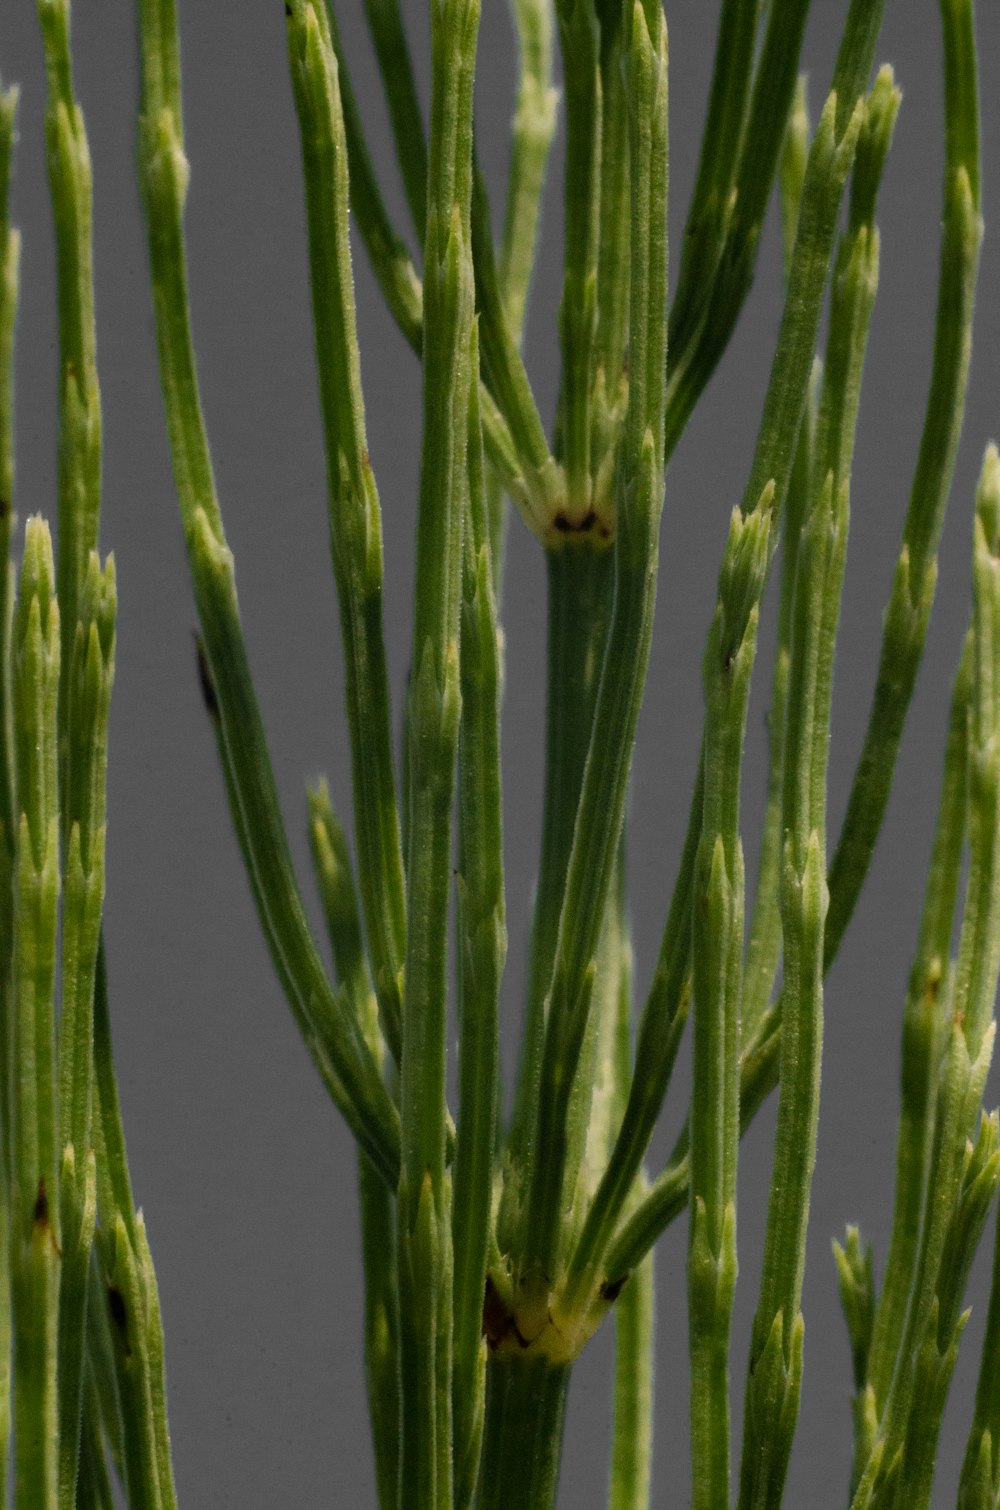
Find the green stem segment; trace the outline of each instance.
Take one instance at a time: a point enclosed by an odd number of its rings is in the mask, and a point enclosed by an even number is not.
[[[358,1151],[358,1183],[365,1290],[365,1367],[380,1510],[397,1510],[399,1451],[399,1327],[394,1197],[367,1156]],[[325,781],[309,794],[309,832],[311,849],[333,953],[337,978],[383,1072],[385,1055],[376,1003],[363,948],[358,904],[345,833],[332,808]]]
[[[565,1364],[552,1364],[544,1357],[523,1358],[506,1355],[491,1357],[487,1369],[487,1428],[484,1443],[476,1510],[509,1510],[513,1505],[530,1507],[534,1510],[555,1510],[570,1367]]]
[[[694,872],[692,963],[694,998],[688,1278],[693,1502],[697,1510],[709,1510],[729,1500],[729,1333],[736,1274],[736,1163],[739,1135],[739,1030],[744,912],[744,871],[739,826],[739,784],[750,674],[755,656],[759,601],[766,578],[774,487],[767,486],[757,507],[745,517],[734,509],[720,577],[718,603],[703,664],[706,710],[702,825]]]
[[[982,231],[978,147],[978,96],[972,0],[942,0],[945,77],[946,154],[943,222],[932,376],[919,452],[884,628],[876,686],[866,734],[829,876],[830,905],[825,938],[825,961],[831,963],[849,922],[868,869],[888,799],[899,745],[924,645],[936,583],[936,556],[963,421],[971,346],[971,329]]]
[[[367,448],[348,233],[347,151],[334,55],[322,12],[302,7],[289,18],[289,58],[300,127],[309,235],[313,314],[326,445],[331,553],[337,585],[346,670],[346,696],[351,745],[359,876],[370,955],[386,1038],[397,1062],[401,1051],[400,995],[406,932],[403,866],[393,761],[390,701],[382,619],[383,574],[381,508]]]
[[[663,494],[662,398],[665,333],[667,140],[666,131],[667,62],[665,21],[658,5],[635,5],[630,19],[626,54],[628,85],[631,97],[632,239],[630,392],[625,438],[620,454],[614,602],[562,905],[548,1005],[541,1073],[536,1139],[518,1269],[532,1291],[555,1279],[566,1153],[566,1122],[573,1079],[585,1032],[596,954],[623,818],[632,745],[645,679],[654,609],[659,526]]]
[[[423,120],[400,8],[399,0],[365,0],[365,10],[380,69],[392,126],[395,148],[412,221],[420,244],[424,242],[427,193],[427,150]]]
[[[453,1503],[452,1363],[453,1359],[451,1190],[445,1176],[448,970],[447,944],[452,852],[452,821],[461,699],[459,650],[463,527],[470,489],[468,458],[470,391],[476,379],[471,231],[473,87],[479,15],[477,0],[435,0],[431,13],[432,90],[425,256],[423,370],[424,417],[416,553],[414,629],[406,723],[408,799],[407,900],[408,922],[401,1073],[402,1152],[398,1208],[402,1390],[400,1475],[412,1505],[437,1510]]]
[[[559,317],[562,372],[559,419],[562,458],[566,468],[567,518],[574,524],[586,517],[591,507],[591,411],[597,307],[597,264],[601,171],[600,31],[593,0],[559,0],[556,6],[563,59],[566,100],[567,161],[565,187],[564,275]]]
[[[356,1021],[332,992],[307,926],[291,862],[261,721],[249,671],[236,598],[232,558],[226,546],[199,397],[188,311],[182,213],[189,169],[183,152],[176,24],[172,0],[140,0],[143,93],[140,126],[140,174],[146,206],[154,307],[169,440],[209,671],[210,696],[217,709],[250,868],[250,879],[263,928],[302,1035],[325,1084],[387,1182],[394,1185],[399,1166],[398,1118]],[[309,5],[299,11],[309,58],[329,76],[333,67],[315,9]]]
[[[483,1299],[491,1235],[496,1132],[499,1103],[499,996],[506,950],[500,750],[500,656],[476,384],[470,385],[468,506],[464,526],[461,649],[462,722],[459,755],[459,1112],[456,1140],[453,1216],[455,1334],[452,1390],[456,1473],[455,1497],[458,1507],[469,1505],[475,1486],[483,1421],[483,1374],[485,1347],[482,1336]]]

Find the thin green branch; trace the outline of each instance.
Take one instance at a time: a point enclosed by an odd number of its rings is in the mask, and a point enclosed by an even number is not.
[[[654,1234],[656,1221],[677,1215],[676,1197],[682,1167],[673,1163],[645,1198],[650,1210],[633,1214],[620,1238],[611,1239],[652,1132],[669,1080],[686,1003],[694,865],[703,825],[703,750],[699,778],[693,798],[683,855],[652,984],[639,1029],[640,1050],[619,1141],[598,1191],[585,1231],[587,1245],[573,1261],[574,1270],[597,1263],[610,1242],[618,1258],[606,1277],[613,1283],[622,1277],[620,1254],[643,1256],[634,1239]],[[773,507],[779,514],[787,494],[797,436],[807,400],[808,381],[840,205],[864,113],[861,101],[841,139],[835,137],[836,97],[828,98],[809,154],[796,242],[783,314],[752,467],[743,502],[743,516],[750,514],[773,478]],[[769,1058],[755,1073],[756,1093],[775,1061]],[[768,532],[768,558],[775,548],[776,529]]]
[[[648,660],[655,594],[658,535],[663,493],[662,396],[665,336],[667,136],[666,27],[659,5],[634,5],[626,51],[631,108],[632,216],[631,339],[629,406],[617,488],[618,512],[614,562],[615,596],[562,905],[545,1028],[536,1138],[519,1260],[520,1272],[530,1288],[546,1287],[555,1276],[566,1151],[566,1116],[573,1077],[585,1030],[597,949],[622,822],[632,745]]]
[[[826,964],[832,962],[851,917],[868,870],[888,798],[901,737],[923,649],[936,583],[936,552],[948,499],[963,418],[971,345],[972,318],[982,230],[979,199],[978,96],[972,0],[944,0],[941,7],[944,48],[946,147],[943,224],[932,374],[919,452],[884,628],[875,690],[865,737],[829,876],[830,902],[825,945]]]
[[[484,379],[505,420],[534,507],[541,510],[544,523],[549,523],[560,510],[564,488],[561,470],[551,455],[526,368],[506,313],[504,296],[493,248],[490,210],[484,181],[477,167],[474,173],[471,209],[471,244],[475,271],[476,303],[479,320],[479,338]]]
[[[419,355],[422,340],[423,294],[420,278],[409,250],[390,219],[367,144],[360,112],[339,35],[334,5],[328,3],[325,8],[332,44],[336,55],[338,83],[349,165],[351,213],[366,250],[374,274],[389,310],[405,338]]]
[[[55,570],[48,527],[35,517],[28,522],[13,637],[14,698],[19,826],[15,867],[13,971],[14,1006],[12,1127],[11,1268],[13,1308],[14,1501],[18,1510],[55,1510],[58,1490],[58,1406],[57,1371],[60,1256],[59,1143],[54,1020],[58,904],[60,892],[57,709],[60,656],[60,618],[55,596]]]
[[[608,1506],[610,1510],[648,1510],[652,1461],[654,1346],[655,1336],[654,1257],[651,1252],[642,1262],[615,1303],[614,1315],[615,1335],[614,1424]]]
[[[715,272],[704,298],[704,306],[683,350],[671,347],[671,367],[666,396],[666,454],[669,459],[694,407],[727,344],[751,286],[765,209],[793,99],[801,38],[809,0],[794,0],[788,5],[772,6],[759,62],[735,179],[735,198]],[[835,65],[831,94],[836,98],[835,138],[841,139],[867,84],[885,0],[852,0]],[[748,491],[757,498],[762,481]]]
[[[390,1184],[395,1183],[399,1148],[396,1114],[355,1019],[330,988],[305,919],[290,858],[259,712],[251,682],[236,599],[232,558],[226,546],[199,397],[188,311],[183,209],[189,170],[183,149],[175,16],[172,0],[140,0],[143,93],[140,120],[140,176],[145,202],[161,377],[173,467],[210,676],[228,756],[232,788],[243,815],[243,833],[251,857],[250,878],[264,931],[284,985],[291,985],[290,1006],[322,1078],[365,1148]],[[306,28],[314,38],[313,57],[318,54],[321,32],[311,6]]]
[[[379,187],[331,5],[326,7],[332,45],[335,51],[349,169],[351,210],[385,300],[403,335],[418,354],[422,352],[424,290],[408,250],[391,223]],[[511,424],[493,397],[482,391],[480,400],[484,441],[491,464],[531,530],[540,535],[548,528],[561,496],[558,472],[550,458],[540,477],[530,455],[522,457],[512,436]],[[523,411],[515,410],[513,422],[529,440],[536,463],[541,454],[526,377],[522,373],[512,389],[517,403],[525,402]],[[498,339],[506,340],[507,332],[500,326]],[[510,351],[504,351],[504,361],[510,365]],[[547,445],[542,459],[548,458]]]
[[[520,343],[535,256],[541,195],[556,119],[558,93],[552,86],[552,12],[549,0],[513,0],[512,9],[519,49],[519,71],[500,257],[500,278],[509,328],[516,343]]]
[[[396,1510],[398,1493],[399,1351],[399,1317],[396,1264],[395,1198],[365,1154],[358,1151],[358,1183],[365,1290],[364,1323],[365,1371],[380,1510]],[[338,979],[361,1026],[377,1064],[385,1071],[385,1048],[379,1023],[378,1008],[363,949],[359,909],[345,833],[333,810],[325,782],[321,782],[308,796],[310,845]]]
[[[969,725],[972,693],[973,645],[971,631],[966,638],[952,696],[939,807],[919,935],[904,1008],[902,1032],[901,1100],[896,1155],[896,1177],[892,1226],[886,1265],[877,1305],[865,1379],[872,1387],[877,1415],[884,1408],[901,1341],[917,1253],[921,1218],[933,1142],[936,1092],[944,1026],[949,1016],[953,982],[949,961],[966,826]]]
[[[474,77],[479,17],[478,0],[437,0],[431,11],[432,84],[428,194],[424,266],[423,427],[416,549],[414,621],[405,738],[407,742],[407,940],[400,1095],[402,1150],[398,1205],[401,1385],[400,1476],[413,1505],[442,1510],[453,1503],[452,1351],[453,1347],[451,1193],[445,1178],[449,899],[451,890],[452,822],[461,698],[459,649],[463,527],[470,489],[468,446],[470,391],[477,377],[471,223]]]
[[[747,117],[754,66],[755,42],[762,0],[722,0],[712,77],[701,143],[697,173],[685,223],[678,280],[670,312],[669,352],[683,351],[693,334],[692,326],[704,297],[706,268],[713,270],[723,243],[727,221],[732,212],[734,181]]]
[[[955,1222],[961,1222],[966,1182],[962,1156],[975,1125],[992,1051],[995,1028],[993,1012],[1000,958],[1000,787],[1000,583],[996,567],[1000,545],[1000,457],[992,446],[987,453],[977,492],[973,563],[973,667],[969,751],[969,867],[945,1053],[940,1073],[937,1113],[918,1248],[903,1331],[878,1431],[852,1502],[853,1510],[861,1510],[878,1503],[887,1474],[898,1474],[911,1493],[923,1493],[919,1446],[914,1446],[913,1423],[920,1418],[922,1441],[937,1429],[960,1331],[958,1311],[971,1238],[957,1241],[958,1261],[949,1258]]]
[[[365,0],[365,11],[377,58],[391,121],[394,145],[413,224],[419,245],[424,245],[427,197],[427,151],[424,125],[399,0]]]
[[[308,219],[313,313],[321,400],[325,426],[331,551],[337,584],[346,672],[346,701],[351,742],[355,825],[362,899],[371,961],[386,1038],[397,1061],[401,1050],[400,994],[406,934],[403,864],[393,762],[390,700],[382,618],[383,573],[381,508],[367,447],[348,231],[348,164],[335,58],[321,19],[311,28],[307,16],[323,14],[299,6],[288,22],[289,59],[299,121]]]
[[[556,9],[562,54],[566,115],[566,150],[563,277],[559,322],[562,375],[559,405],[559,454],[566,471],[566,506],[569,519],[576,524],[591,511],[591,414],[597,309],[597,267],[601,176],[601,144],[600,31],[593,0],[557,0]]]
[[[13,957],[13,862],[15,849],[14,798],[15,767],[11,673],[11,626],[14,592],[14,570],[9,554],[14,523],[13,373],[14,341],[18,296],[20,239],[9,223],[9,198],[18,91],[0,88],[0,950],[4,959]],[[6,1503],[10,1454],[11,1392],[10,1358],[12,1342],[11,1235],[13,1076],[15,1048],[12,983],[6,970],[0,973],[0,1361],[0,1416],[0,1502]]]
[[[453,1216],[455,1334],[452,1390],[456,1473],[456,1505],[468,1506],[474,1493],[483,1425],[485,1345],[482,1335],[483,1297],[491,1236],[496,1132],[499,1107],[499,997],[506,950],[500,750],[501,663],[487,514],[477,384],[471,384],[468,454],[469,486],[463,537],[461,656],[462,723],[459,750],[458,920],[459,1106],[455,1156]]]
[[[957,1510],[994,1510],[1000,1494],[1000,1327],[1000,1213],[998,1213],[994,1249],[991,1290],[972,1421],[961,1472]]]
[[[729,1499],[729,1333],[736,1273],[736,1164],[739,1134],[739,1032],[744,914],[744,870],[739,825],[739,789],[750,678],[755,656],[758,616],[770,553],[774,485],[768,483],[756,508],[745,515],[734,509],[719,579],[717,606],[702,666],[706,706],[701,834],[694,865],[692,910],[693,1054],[690,1132],[690,1219],[687,1272],[691,1368],[690,1409],[693,1486],[695,1510],[706,1510]]]
[[[59,700],[65,705],[81,594],[91,552],[97,549],[101,483],[101,408],[97,374],[92,253],[92,187],[90,157],[83,117],[74,95],[70,48],[70,10],[68,0],[37,0],[48,80],[46,131],[49,182],[55,225],[59,344],[59,510],[58,593],[63,619],[63,680]],[[66,713],[61,714],[61,759],[65,761]]]
[[[548,616],[545,781],[540,859],[531,936],[527,998],[512,1114],[505,1149],[504,1181],[498,1219],[498,1241],[504,1253],[514,1248],[527,1190],[528,1171],[537,1123],[539,1083],[545,1026],[545,1003],[550,986],[576,816],[589,746],[613,592],[614,557],[608,550],[595,550],[589,541],[580,540],[546,552]]]

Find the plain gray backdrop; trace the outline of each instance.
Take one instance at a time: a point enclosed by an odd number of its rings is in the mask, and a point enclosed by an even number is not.
[[[352,1143],[318,1083],[272,975],[240,864],[194,670],[194,618],[164,437],[133,154],[137,75],[133,8],[122,0],[75,0],[74,54],[95,164],[97,301],[106,441],[103,547],[117,553],[121,606],[111,754],[107,932],[115,1045],[133,1176],[156,1258],[165,1324],[176,1483],[183,1507],[369,1506],[375,1503],[361,1366],[361,1285]],[[300,168],[280,0],[179,0],[191,183],[188,226],[194,329],[222,505],[236,562],[246,632],[293,846],[312,905],[304,835],[304,781],[325,771],[342,814],[350,794],[339,638],[326,539],[324,478],[310,322]],[[986,234],[965,430],[942,547],[937,604],[883,834],[858,913],[829,979],[821,1119],[805,1290],[806,1378],[787,1504],[833,1510],[845,1503],[850,1434],[848,1351],[829,1240],[857,1220],[884,1259],[891,1206],[900,1011],[926,870],[951,676],[968,612],[972,492],[985,441],[1000,432],[1000,255],[992,218],[1000,180],[1000,13],[995,0],[980,0]],[[880,630],[926,395],[937,271],[942,145],[939,35],[935,0],[889,0],[878,58],[894,63],[905,99],[881,198],[882,284],[873,324],[852,493],[853,523],[835,688],[831,765],[831,834],[836,834],[868,711]],[[699,662],[729,510],[743,490],[781,307],[777,225],[772,211],[751,303],[668,472],[656,632],[633,781],[630,892],[640,993],[649,979],[683,832],[700,728]],[[44,176],[40,47],[30,0],[1,0],[0,72],[23,87],[13,215],[23,234],[23,287],[17,349],[17,514],[54,513],[55,330],[52,231]],[[504,1063],[513,1065],[541,806],[545,590],[541,550],[516,519],[511,523],[504,613],[508,642],[504,759],[510,954],[505,984]],[[390,323],[360,252],[355,263],[369,440],[382,495],[386,561],[386,631],[398,711],[408,646],[420,407],[418,366]],[[680,1507],[689,1500],[683,1222],[659,1246],[654,1504]],[[671,231],[679,235],[694,170],[718,6],[671,0]],[[604,1504],[612,1334],[606,1327],[574,1371],[560,1506],[580,1510]],[[738,1419],[763,1236],[774,1106],[743,1142],[733,1395]],[[513,40],[505,0],[484,0],[478,91],[481,153],[499,204],[514,76]],[[561,139],[552,160],[526,351],[544,416],[551,418],[558,367],[554,315],[559,292]],[[950,1505],[969,1416],[993,1242],[990,1228],[970,1285],[975,1306],[955,1378],[935,1505]],[[401,227],[406,217],[359,0],[339,0],[342,29],[389,201]],[[755,872],[766,751],[763,716],[773,633],[772,593],[749,727],[744,825],[749,879]],[[814,115],[825,93],[847,0],[815,0],[804,51]],[[651,1158],[655,1168],[684,1109],[685,1060]],[[426,84],[426,5],[403,6]]]

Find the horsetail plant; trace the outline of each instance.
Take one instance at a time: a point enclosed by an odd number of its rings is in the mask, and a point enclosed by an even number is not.
[[[0,974],[4,1328],[0,1460],[0,1496],[6,1502],[9,1469],[18,1508],[111,1504],[110,1459],[133,1503],[167,1508],[175,1503],[166,1417],[162,1335],[155,1277],[141,1214],[136,1212],[130,1187],[109,1037],[106,970],[101,929],[105,885],[106,777],[110,699],[114,676],[117,595],[114,560],[97,554],[101,491],[101,409],[97,376],[91,248],[91,170],[86,132],[73,90],[66,0],[39,0],[38,13],[48,81],[46,140],[56,239],[59,330],[58,564],[46,521],[36,515],[27,522],[16,594],[10,553],[13,531],[13,343],[18,287],[19,239],[7,220],[17,93],[8,90],[0,103],[0,507],[3,520],[0,829],[0,907],[3,968]]]
[[[609,1510],[642,1510],[651,1500],[655,1241],[686,1210],[692,1504],[770,1510],[783,1504],[804,1376],[803,1274],[820,1101],[825,978],[858,903],[881,827],[934,601],[938,549],[964,413],[982,222],[973,0],[942,0],[945,178],[935,343],[926,414],[884,625],[874,699],[840,834],[827,833],[827,770],[854,447],[879,266],[878,199],[901,100],[891,68],[874,73],[883,0],[847,0],[831,84],[812,130],[800,60],[809,0],[723,0],[707,113],[673,298],[667,299],[668,19],[657,0],[511,0],[520,70],[500,240],[475,140],[479,0],[429,0],[430,98],[427,121],[400,0],[365,0],[418,258],[387,209],[333,0],[286,0],[287,60],[300,140],[332,566],[341,615],[354,821],[338,817],[325,781],[308,791],[308,837],[334,968],[329,972],[307,922],[257,701],[201,404],[189,308],[183,210],[189,185],[175,0],[140,0],[139,171],[167,432],[199,622],[198,664],[237,838],[273,966],[316,1069],[358,1143],[366,1380],[381,1510],[501,1510],[555,1507],[568,1391],[576,1358],[609,1318],[616,1342]],[[0,578],[0,1029],[4,1323],[13,1365],[0,1416],[17,1506],[111,1506],[115,1475],[133,1507],[174,1504],[158,1296],[144,1224],[132,1197],[110,1047],[102,913],[108,716],[115,652],[116,574],[97,554],[101,475],[88,148],[70,67],[68,0],[38,0],[49,85],[47,140],[57,253],[60,364],[58,560],[41,519],[28,522],[18,589]],[[1000,460],[989,447],[974,504],[972,613],[953,692],[937,826],[902,1024],[901,1099],[891,1240],[879,1283],[871,1249],[853,1226],[834,1255],[853,1368],[853,1454],[843,1481],[852,1510],[929,1510],[941,1421],[966,1319],[965,1284],[1000,1183],[997,1113],[984,1109],[1000,954]],[[627,814],[633,748],[649,665],[668,465],[749,298],[772,188],[781,199],[784,301],[747,483],[730,519],[702,664],[705,719],[686,832],[649,989],[636,1001],[628,900]],[[500,1078],[500,1026],[507,945],[501,768],[504,555],[508,500],[545,555],[548,585],[545,799],[519,1062],[509,1099]],[[404,707],[393,709],[385,639],[382,511],[368,444],[351,257],[352,221],[393,318],[422,365],[422,429],[409,678]],[[564,259],[557,327],[562,379],[550,438],[521,349],[557,103],[552,52],[558,38],[565,114]],[[777,1120],[762,1269],[745,1372],[741,1447],[731,1444],[732,1320],[738,1269],[737,1171],[741,1135],[776,1087]],[[758,873],[748,896],[740,781],[759,626],[780,546],[767,783]],[[996,1258],[975,1407],[957,1492],[960,1510],[1000,1508],[1000,1257]],[[19,244],[6,219],[16,96],[0,98],[0,529],[8,556],[13,528],[12,355]],[[645,1168],[691,1019],[690,1109],[662,1170]],[[452,1007],[459,1051],[449,1079]]]

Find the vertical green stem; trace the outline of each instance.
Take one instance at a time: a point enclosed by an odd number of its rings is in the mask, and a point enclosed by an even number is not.
[[[654,1257],[650,1252],[631,1277],[615,1303],[614,1312],[615,1340],[614,1427],[609,1494],[609,1510],[646,1510],[649,1504],[653,1431],[654,1320]]]
[[[364,1316],[365,1369],[380,1510],[396,1510],[398,1495],[399,1439],[399,1327],[394,1196],[366,1154],[358,1152],[358,1184],[365,1291]],[[332,807],[325,781],[308,793],[310,844],[330,939],[337,978],[364,1033],[375,1060],[385,1074],[385,1047],[379,1024],[378,1010],[363,947],[358,903],[345,832]]]
[[[69,37],[69,0],[38,0],[48,82],[46,124],[49,182],[55,222],[59,329],[59,517],[58,593],[63,619],[63,644],[61,702],[64,706],[81,591],[90,553],[97,548],[101,482],[101,408],[97,374],[92,255],[92,189],[89,150],[82,114],[74,96]],[[66,760],[64,715],[61,728],[61,759]]]
[[[18,290],[19,236],[9,225],[9,194],[18,91],[0,89],[0,958],[11,959],[13,946],[14,768],[11,689],[11,622],[13,598],[13,568],[10,558],[13,512],[14,459],[13,442],[13,353]],[[5,969],[0,980],[0,1503],[6,1503],[10,1442],[11,1402],[12,1293],[11,1289],[12,1151],[14,1031],[12,987]]]
[[[382,617],[383,580],[381,508],[367,447],[348,232],[348,160],[336,65],[320,20],[311,30],[306,10],[289,20],[289,56],[300,128],[308,221],[314,327],[326,445],[330,542],[339,604],[346,673],[346,701],[350,734],[359,877],[373,972],[387,1040],[397,1061],[400,1051],[400,990],[406,932],[403,866],[392,749],[391,711]]]
[[[545,1001],[550,983],[566,877],[605,644],[613,583],[613,554],[593,548],[588,541],[567,541],[565,547],[547,551],[548,623],[545,772],[540,863],[533,917],[526,1014],[521,1042],[521,1055],[506,1153],[506,1171],[498,1225],[500,1246],[505,1252],[511,1249],[525,1194],[524,1182],[534,1134],[545,1022]]]
[[[499,997],[506,947],[500,754],[500,657],[485,490],[477,386],[470,384],[469,481],[463,544],[461,659],[462,723],[459,756],[459,1104],[454,1173],[453,1240],[455,1258],[453,1410],[456,1476],[455,1499],[458,1510],[472,1502],[483,1426],[485,1346],[482,1335],[483,1296],[491,1235],[496,1133],[499,1104]]]
[[[690,1406],[694,1510],[721,1510],[729,1497],[729,1335],[736,1274],[736,1164],[739,1134],[739,1031],[744,913],[744,871],[739,825],[740,776],[750,674],[755,654],[759,601],[766,578],[774,489],[768,485],[757,507],[745,516],[734,509],[719,581],[718,601],[703,664],[706,712],[703,764],[704,793],[700,841],[695,861],[692,916],[693,1056],[690,1131],[690,1220],[687,1264],[691,1369]]]
[[[15,1505],[20,1510],[55,1510],[58,1484],[58,1422],[57,1361],[60,1260],[59,1146],[54,1011],[58,901],[60,890],[57,708],[60,656],[60,629],[50,535],[40,519],[28,524],[14,631],[14,697],[19,825],[15,875],[13,976],[14,985],[13,1192],[11,1215],[11,1265],[14,1308],[14,1395]]]
[[[727,220],[731,211],[731,194],[750,96],[760,0],[722,0],[711,85],[700,150],[698,170],[685,224],[677,286],[670,312],[669,349],[683,351],[692,335],[691,325],[704,295],[706,267],[712,268],[722,246]]]
[[[896,1155],[896,1177],[892,1227],[883,1280],[875,1313],[867,1371],[878,1413],[883,1410],[900,1346],[918,1247],[922,1212],[931,1155],[944,1013],[950,994],[949,961],[966,823],[968,740],[973,668],[972,637],[967,636],[953,692],[938,817],[917,947],[904,1010],[902,1036],[901,1100]]]
[[[552,87],[552,26],[550,0],[513,0],[512,7],[519,45],[520,68],[511,147],[511,156],[500,258],[500,275],[509,326],[516,341],[520,342],[535,253],[541,193],[556,119],[557,92]]]
[[[565,193],[564,276],[559,319],[562,360],[562,383],[559,419],[562,458],[566,467],[567,515],[575,521],[586,517],[591,507],[590,425],[596,323],[598,235],[600,198],[601,100],[599,59],[600,35],[593,0],[559,0],[557,11],[563,59],[566,102],[566,164]]]
[[[427,194],[427,152],[424,126],[400,8],[399,0],[365,0],[365,10],[380,69],[391,120],[396,153],[413,224],[420,244],[424,242]]]
[[[522,1358],[506,1355],[491,1357],[487,1367],[487,1422],[476,1510],[511,1510],[515,1505],[538,1510],[555,1510],[570,1367],[564,1364],[553,1364],[543,1357]]]
[[[982,231],[978,147],[978,93],[972,0],[942,0],[945,77],[946,160],[944,182],[944,205],[932,373],[919,452],[884,628],[875,690],[863,747],[854,777],[844,821],[829,870],[830,908],[826,928],[825,956],[828,965],[836,953],[863,885],[887,802],[901,736],[924,645],[936,583],[936,552],[947,504],[964,413],[971,344],[972,319]]]
[[[472,105],[479,13],[477,0],[435,0],[431,10],[432,83],[429,176],[425,254],[423,371],[424,417],[417,535],[412,672],[407,709],[408,770],[407,939],[401,1075],[402,1155],[398,1207],[402,1406],[400,1475],[410,1505],[437,1510],[452,1505],[452,1249],[450,1184],[445,1175],[448,969],[447,943],[451,866],[452,811],[461,698],[459,645],[463,521],[469,489],[467,461],[470,387],[475,380],[473,326],[474,295],[471,254]]]

